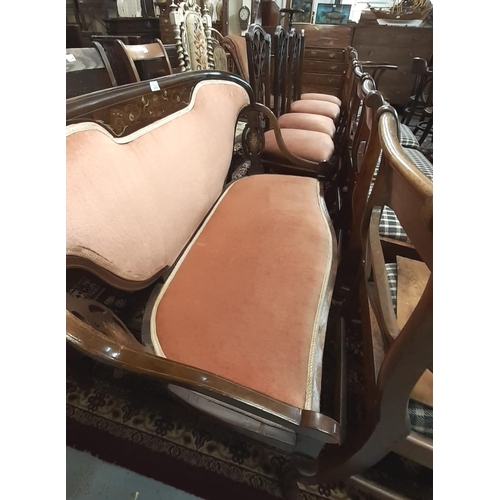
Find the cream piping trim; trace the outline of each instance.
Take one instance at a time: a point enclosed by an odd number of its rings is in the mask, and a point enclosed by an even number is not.
[[[309,411],[312,407],[312,403],[314,390],[315,368],[315,357],[320,327],[320,322],[323,308],[327,293],[327,290],[330,277],[333,253],[333,247],[330,227],[325,212],[326,208],[320,194],[320,184],[318,181],[317,186],[317,194],[318,204],[325,226],[330,237],[328,240],[328,262],[324,276],[314,323],[309,355],[307,379],[305,403],[303,407]]]
[[[94,130],[99,131],[118,144],[124,144],[129,143],[138,138],[187,113],[193,109],[199,89],[207,85],[220,84],[234,86],[239,88],[243,88],[236,83],[222,80],[205,80],[197,84],[194,89],[192,97],[188,105],[184,108],[174,113],[144,127],[124,137],[115,137],[100,124],[93,122],[85,122],[74,124],[66,125],[66,137],[78,132],[90,130]],[[241,107],[238,113],[251,102],[246,94],[247,103]]]
[[[156,316],[158,307],[168,287],[188,254],[207,224],[211,219],[215,211],[226,195],[235,184],[245,179],[244,177],[232,183],[226,191],[222,194],[210,213],[190,243],[184,250],[181,257],[168,277],[156,299],[155,303],[152,310],[151,317],[150,328],[152,345],[156,355],[167,358],[162,349],[157,336],[156,325]]]
[[[323,280],[313,327],[313,332],[310,347],[306,387],[306,394],[304,408],[308,410],[312,409],[312,404],[315,374],[314,375],[316,349],[320,327],[321,315],[326,296],[331,270],[333,251],[332,237],[328,241],[328,263]],[[245,179],[245,177],[236,181],[224,192],[199,230],[197,234],[185,250],[166,281],[157,297],[151,313],[150,331],[153,348],[156,355],[167,358],[161,347],[157,336],[156,321],[156,316],[158,307],[166,291],[189,252],[208,223],[218,206],[232,187],[237,183]],[[330,227],[325,212],[326,208],[320,194],[320,185],[318,181],[317,186],[317,195],[319,208],[328,233],[331,235]]]

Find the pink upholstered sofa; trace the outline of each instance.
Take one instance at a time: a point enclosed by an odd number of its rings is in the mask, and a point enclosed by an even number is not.
[[[264,174],[260,162],[263,132],[259,127],[258,111],[249,85],[234,75],[212,71],[200,71],[165,77],[153,82],[142,82],[71,99],[67,104],[67,267],[85,269],[117,289],[135,291],[156,284],[145,313],[143,339],[134,338],[121,320],[106,310],[84,305],[86,301],[67,300],[67,343],[102,362],[166,382],[177,397],[250,435],[291,453],[302,473],[309,473],[325,443],[341,444],[340,417],[324,415],[320,404],[323,354],[327,322],[338,260],[337,241],[323,197],[322,181],[304,166],[296,168],[299,175]],[[248,120],[242,144],[251,162],[248,176],[232,182],[229,173],[237,120]]]

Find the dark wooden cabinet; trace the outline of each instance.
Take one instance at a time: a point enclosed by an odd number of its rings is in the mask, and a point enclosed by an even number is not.
[[[379,87],[384,96],[394,105],[405,105],[409,102],[415,76],[411,74],[411,65],[414,57],[420,57],[429,60],[433,52],[433,31],[431,26],[426,28],[383,26],[356,26],[352,46],[357,50],[360,60],[368,60],[393,64],[398,66],[398,71],[387,71],[380,80]]]
[[[297,30],[305,29],[305,47],[302,84],[302,92],[317,92],[339,96],[342,88],[345,72],[345,48],[352,44],[353,28],[346,26],[293,24]]]
[[[122,17],[121,18],[107,19],[106,22],[108,34],[122,36],[141,36],[141,43],[152,43],[156,38],[160,38],[160,34],[159,19],[155,17],[128,18]]]

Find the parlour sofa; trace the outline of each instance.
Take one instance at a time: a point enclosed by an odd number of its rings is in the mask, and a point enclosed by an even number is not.
[[[339,414],[326,415],[320,406],[323,354],[328,318],[339,255],[335,233],[323,197],[323,179],[317,171],[296,170],[299,175],[265,174],[262,168],[263,130],[251,88],[244,80],[232,74],[214,71],[194,71],[85,95],[67,101],[67,268],[84,269],[117,289],[133,292],[155,285],[145,311],[141,338],[133,335],[120,318],[101,305],[67,296],[67,342],[91,357],[119,368],[164,381],[175,395],[199,411],[203,411],[253,437],[290,453],[295,466],[303,474],[313,474],[317,457],[326,443],[339,446],[342,439],[340,399],[335,406]],[[231,182],[230,166],[237,120],[248,122],[242,137],[244,150],[251,162],[248,176]]]

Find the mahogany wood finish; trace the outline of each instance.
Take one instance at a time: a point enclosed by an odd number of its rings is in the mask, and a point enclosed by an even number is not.
[[[286,85],[286,111],[290,113],[291,103],[296,100],[299,100],[301,95],[301,76],[300,69],[301,63],[300,59],[301,53],[303,47],[304,39],[302,32],[298,33],[294,27],[287,33],[288,43],[288,55]]]
[[[260,25],[252,24],[245,35],[249,70],[249,82],[255,96],[256,101],[270,108],[270,69],[271,37]]]
[[[107,29],[109,35],[127,36],[140,36],[142,44],[154,43],[155,40],[160,37],[159,19],[156,17],[133,17],[129,18],[121,17],[111,18],[105,20],[108,30]]]
[[[353,28],[346,26],[295,24],[295,28],[299,33],[303,28],[305,36],[302,76],[302,92],[307,93],[311,92],[328,94],[340,97],[343,86],[343,78],[346,68],[344,61],[344,54],[345,48],[352,45],[353,33]]]
[[[275,30],[272,40],[274,58],[273,56],[273,97],[274,95],[273,111],[276,117],[277,117],[286,112],[286,94],[287,72],[288,48],[288,35],[282,26],[278,25]]]
[[[341,429],[339,423],[326,415],[294,407],[207,372],[152,355],[147,347],[130,338],[128,333],[122,324],[93,303],[75,304],[69,299],[66,314],[68,343],[92,357],[105,363],[209,396],[239,412],[246,412],[256,418],[262,418],[291,431],[295,436],[293,456],[303,472],[312,473],[310,466],[325,443],[341,443]],[[249,124],[243,136],[243,150],[249,153],[253,173],[260,173],[261,144],[258,139],[262,137],[258,112],[271,113],[268,109],[256,103],[250,85],[233,74],[214,71],[198,71],[158,78],[159,91],[152,91],[148,82],[141,82],[73,99],[67,102],[67,124],[86,122],[97,122],[115,137],[122,137],[176,112],[189,104],[193,90],[198,83],[208,80],[224,80],[236,83],[247,91],[250,103],[241,113],[247,120]],[[78,267],[85,268],[113,286],[130,290],[148,286],[152,279],[142,283],[130,283],[98,268],[89,266],[82,260],[67,259],[67,268]],[[147,106],[148,113],[141,113],[140,106]],[[328,285],[331,291],[333,286],[332,282]]]
[[[126,65],[130,82],[138,82],[144,80],[170,75],[173,73],[172,67],[168,55],[164,46],[160,40],[156,39],[154,43],[150,44],[132,45],[126,45],[118,38],[115,42],[118,53],[121,55],[123,63]],[[151,63],[155,63],[156,67],[154,73],[142,74],[139,73],[138,62],[146,62]]]
[[[69,98],[103,89],[116,86],[117,83],[108,59],[101,44],[97,42],[93,42],[91,47],[77,48],[72,48],[66,49],[66,98]]]

